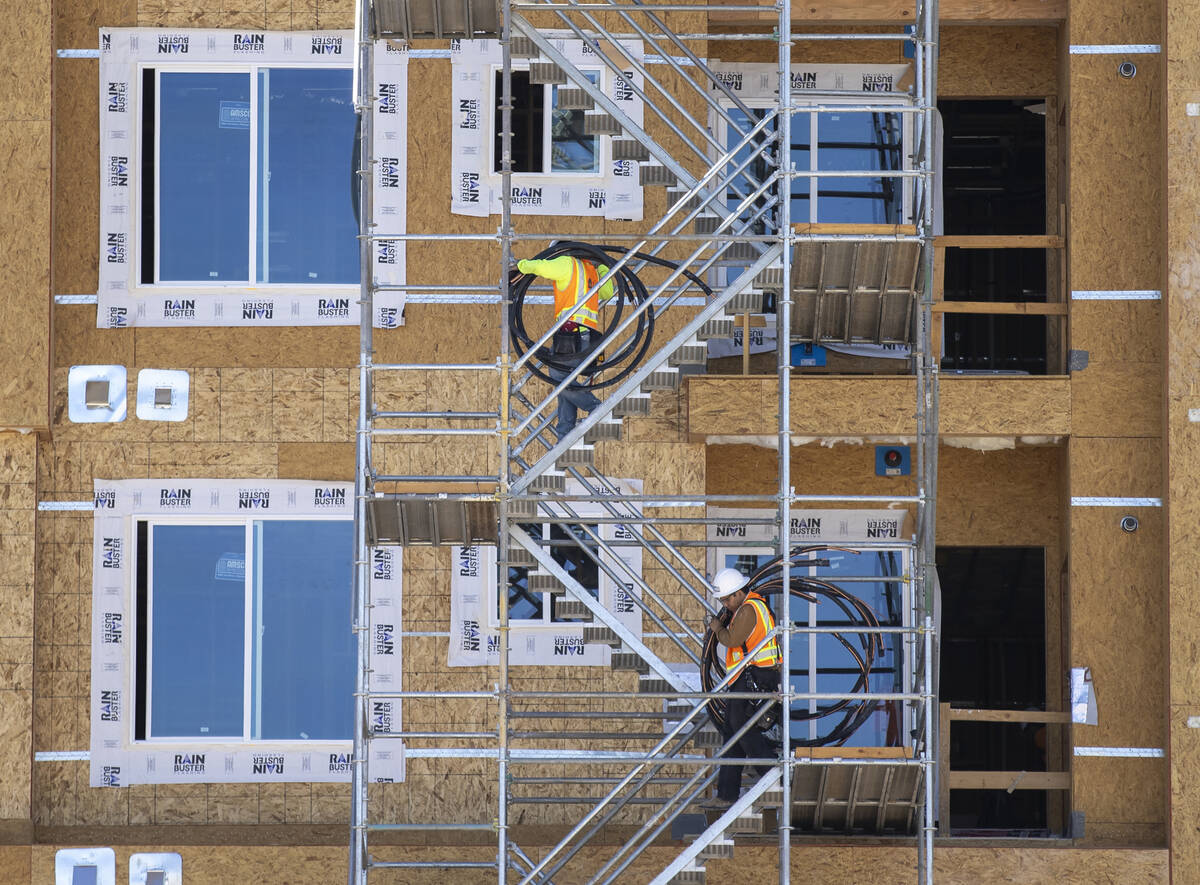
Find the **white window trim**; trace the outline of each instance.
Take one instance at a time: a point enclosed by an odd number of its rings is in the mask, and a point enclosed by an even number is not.
[[[97,328],[156,327],[264,327],[358,325],[357,284],[216,282],[141,284],[141,193],[151,182],[141,182],[141,72],[148,67],[170,70],[251,71],[251,67],[347,69],[356,47],[353,31],[268,31],[188,29],[116,28],[100,30],[99,127],[100,133]],[[402,287],[406,282],[406,243],[401,237],[406,233],[407,198],[408,52],[381,40],[375,46],[372,112],[375,156],[394,159],[396,175],[372,176],[371,188],[377,215],[371,267],[376,284],[386,287]],[[401,327],[407,291],[389,288],[376,294],[372,323],[377,329]],[[249,226],[257,225],[257,213],[250,213]]]
[[[288,480],[141,479],[137,480],[96,480],[92,563],[90,784],[97,787],[163,783],[348,782],[351,776],[351,740],[242,740],[208,741],[185,738],[136,741],[136,670],[132,664],[136,643],[136,522],[144,519],[185,524],[247,522],[257,519],[349,520],[354,512],[353,484]],[[402,556],[400,548],[372,548],[367,578],[374,606],[370,618],[371,643],[368,652],[371,686],[380,691],[402,691]],[[372,748],[371,777],[375,782],[404,780],[404,745],[399,739]],[[383,709],[371,713],[386,720],[389,731],[402,729],[400,699],[377,701]],[[270,509],[243,510],[241,506],[246,491],[267,492]],[[203,755],[203,766],[175,769],[182,754]],[[185,498],[190,502],[185,510],[177,505]]]

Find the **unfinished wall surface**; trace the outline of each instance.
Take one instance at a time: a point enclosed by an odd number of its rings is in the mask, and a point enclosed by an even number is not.
[[[0,242],[0,272],[4,281],[6,321],[0,329],[0,366],[6,368],[0,386],[0,428],[45,428],[49,389],[51,292],[50,251],[47,237],[33,234],[51,229],[51,46],[52,20],[49,0],[42,0],[8,11],[0,25],[0,39],[7,48],[0,69],[8,97],[0,114],[0,157],[4,158],[0,187],[5,196],[0,213],[0,230],[7,232]]]
[[[1158,54],[1071,54],[1066,63],[1068,274],[1070,290],[1161,290],[1163,283],[1163,144],[1160,126],[1165,66]],[[1167,723],[1162,715],[1166,674],[1162,652],[1165,618],[1163,579],[1164,527],[1162,508],[1073,506],[1069,508],[1070,666],[1091,666],[1103,709],[1097,726],[1075,726],[1075,746],[1163,748]],[[1162,498],[1162,318],[1160,301],[1073,301],[1069,347],[1086,355],[1087,366],[1071,373],[1072,439],[1067,453],[1070,495],[1075,498]],[[1078,756],[1074,761],[1072,807],[1085,811],[1088,841],[1154,845],[1165,843],[1167,768],[1162,759]],[[1065,37],[1070,45],[1160,43],[1162,30],[1160,9],[1152,4],[1116,5],[1100,0],[1072,0]],[[1141,526],[1135,534],[1124,533],[1118,523],[1125,514],[1137,516]],[[1116,69],[1125,60],[1136,62],[1136,77],[1122,78]]]
[[[1200,764],[1200,737],[1194,717],[1200,715],[1200,610],[1196,602],[1196,589],[1200,582],[1200,559],[1195,546],[1195,526],[1200,517],[1200,497],[1197,486],[1200,469],[1200,390],[1196,373],[1200,362],[1200,283],[1196,271],[1200,255],[1200,223],[1197,218],[1198,128],[1189,104],[1200,101],[1200,54],[1197,41],[1200,13],[1193,4],[1172,1],[1165,4],[1165,89],[1164,112],[1166,147],[1166,274],[1163,315],[1165,332],[1164,424],[1165,486],[1168,507],[1165,537],[1166,597],[1169,627],[1165,649],[1170,665],[1168,686],[1171,862],[1173,881],[1184,882],[1200,877],[1200,848],[1194,836],[1200,826],[1200,808],[1195,789],[1195,774]]]
[[[349,816],[349,787],[338,784],[89,787],[84,761],[30,762],[31,751],[75,751],[87,747],[92,520],[87,512],[36,512],[37,500],[87,501],[94,478],[169,477],[351,479],[357,398],[357,329],[97,329],[94,306],[62,306],[55,312],[51,361],[49,293],[95,293],[98,231],[97,61],[50,58],[51,48],[94,48],[97,27],[349,28],[352,0],[265,0],[237,10],[221,0],[58,0],[51,43],[49,4],[21,4],[0,26],[22,53],[8,56],[14,89],[0,128],[11,184],[4,228],[52,232],[54,287],[45,236],[0,241],[18,322],[0,332],[0,366],[19,386],[0,386],[0,425],[47,426],[44,438],[0,436],[0,766],[0,816],[51,828],[105,827],[108,838],[130,845],[151,826],[177,827],[195,841],[295,840],[289,828],[335,826],[338,841]],[[1194,834],[1200,814],[1190,782],[1200,749],[1187,717],[1200,714],[1193,538],[1197,433],[1187,411],[1200,406],[1193,375],[1200,353],[1194,297],[1196,135],[1183,101],[1200,101],[1195,11],[1173,2],[1167,66],[1155,56],[1138,56],[1138,77],[1120,81],[1113,56],[1065,56],[1053,27],[945,27],[939,71],[941,95],[957,98],[1058,96],[1070,122],[1069,217],[1072,289],[1159,289],[1168,260],[1172,298],[1159,302],[1075,302],[1070,348],[1089,351],[1089,367],[1065,379],[954,379],[943,384],[943,432],[973,435],[1072,435],[1069,444],[988,453],[943,447],[938,543],[1035,545],[1047,548],[1047,673],[1061,676],[1064,664],[1092,667],[1100,697],[1100,726],[1076,728],[1076,745],[1162,747],[1171,735],[1175,881],[1191,881],[1200,865]],[[773,432],[774,379],[693,380],[688,395],[655,393],[651,416],[626,422],[624,440],[597,446],[597,462],[607,475],[645,478],[647,493],[774,491],[775,453],[765,448],[701,445],[697,434]],[[1030,845],[938,850],[938,882],[1165,882],[1166,852],[1159,850],[1052,850]],[[409,73],[424,99],[409,105],[409,230],[491,235],[498,221],[449,215],[450,61],[415,60]],[[1085,812],[1089,843],[1163,845],[1167,766],[1161,759],[1076,759],[1072,807]],[[182,424],[71,425],[65,421],[65,367],[85,363],[188,369],[193,406]],[[796,385],[797,432],[815,435],[911,434],[914,397],[909,379],[821,379]],[[403,329],[376,332],[376,359],[385,362],[491,362],[497,353],[499,322],[491,306],[409,305]],[[411,760],[406,784],[383,787],[372,797],[393,820],[492,819],[497,799],[493,762]],[[345,848],[338,845],[183,848],[189,882],[226,882],[245,873],[296,883],[337,881],[345,876]],[[896,847],[804,848],[792,850],[797,876],[854,881],[910,881],[915,854]],[[380,407],[489,409],[498,401],[493,375],[447,373],[379,383]],[[792,452],[793,478],[804,491],[896,491],[897,484],[873,476],[869,447],[808,447]],[[1155,42],[1161,31],[1151,3],[1074,2],[1067,43]],[[433,632],[447,628],[449,550],[405,551],[406,630]],[[498,275],[499,251],[493,243],[413,244],[408,269],[412,282],[492,283]],[[446,443],[414,437],[380,449],[382,465],[397,472],[484,471],[497,457],[495,440]],[[493,670],[448,668],[444,637],[419,637],[403,643],[409,687],[478,688],[497,679]],[[496,724],[493,701],[406,705],[406,725],[487,730]],[[1139,532],[1122,533],[1116,510],[1065,510],[1068,496],[1163,496],[1163,457],[1168,463],[1172,514],[1138,508]],[[633,674],[524,668],[513,681],[520,688],[629,689]],[[643,231],[647,224],[520,217],[520,233],[595,236]],[[47,882],[54,846],[0,850],[0,881]],[[735,862],[713,862],[714,880],[757,882],[774,849],[740,849]],[[526,828],[559,826],[579,809],[533,802],[514,806],[514,824]],[[680,611],[701,614],[668,573],[646,558],[645,579]],[[1164,189],[1157,123],[1165,83],[1171,138],[1170,189]],[[796,60],[848,61],[844,45],[813,41],[796,46]],[[761,44],[712,42],[712,55],[733,60],[765,60]],[[897,43],[857,43],[854,61],[899,62]],[[1069,558],[1069,629],[1057,636],[1053,626],[1064,620],[1058,576]],[[1169,598],[1171,619],[1170,723],[1162,644]],[[667,195],[655,187],[645,193],[645,218],[662,214]],[[676,848],[648,854],[633,876],[664,866]],[[659,326],[664,338],[680,328],[688,312],[675,310]],[[1167,594],[1156,573],[1169,548],[1174,570]],[[1052,675],[1047,685],[1050,707],[1061,710],[1063,683]],[[459,848],[454,856],[488,859],[489,848]],[[1167,248],[1159,209],[1164,198],[1170,207]],[[412,882],[464,881],[438,872]],[[652,639],[651,648],[671,660],[670,644]],[[1160,416],[1165,405],[1171,422],[1165,443]],[[249,827],[283,827],[270,838]],[[446,856],[412,850],[410,860]],[[1173,367],[1163,394],[1162,362]],[[695,526],[674,536],[699,538]]]

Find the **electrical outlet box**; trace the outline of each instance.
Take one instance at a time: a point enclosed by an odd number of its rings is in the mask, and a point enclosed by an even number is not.
[[[898,445],[881,445],[875,447],[875,471],[877,476],[906,476],[911,474],[911,447]]]

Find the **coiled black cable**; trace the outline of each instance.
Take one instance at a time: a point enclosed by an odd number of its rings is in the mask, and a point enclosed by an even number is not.
[[[619,383],[636,369],[650,348],[654,335],[655,313],[652,307],[638,314],[636,326],[615,350],[592,362],[584,371],[584,375],[594,373],[590,381],[572,385],[577,387],[604,388]],[[632,258],[613,275],[614,297],[606,303],[612,308],[607,314],[607,328],[617,328],[627,307],[633,309],[651,299],[647,288],[630,267]],[[509,314],[510,340],[519,358],[532,348],[541,334],[531,336],[526,329],[523,312],[526,293],[535,277],[514,271],[510,281],[510,302]],[[558,384],[549,375],[550,369],[568,374],[596,350],[606,350],[613,345],[603,328],[597,340],[583,353],[555,354],[551,345],[539,347],[535,355],[540,364],[530,361],[530,368],[535,376],[552,385]],[[624,247],[588,244],[576,241],[559,241],[533,257],[537,260],[546,260],[565,255],[588,261],[595,265],[611,265],[628,251]],[[679,264],[637,251],[632,257],[644,262],[673,270],[678,269]],[[684,269],[681,273],[711,297],[712,291],[701,278]]]
[[[798,573],[812,564],[809,554],[821,551],[859,552],[848,548],[817,545],[792,548],[788,557],[791,565],[789,594],[813,603],[825,598],[837,605],[849,623],[845,631],[831,634],[850,654],[860,670],[849,695],[869,690],[869,679],[876,657],[884,655],[884,635],[876,630],[881,625],[873,609],[865,602],[845,592],[830,582]],[[877,703],[868,699],[856,700],[848,697],[825,705],[818,705],[815,710],[791,709],[790,718],[792,722],[818,720],[841,714],[840,718],[827,732],[812,739],[794,739],[790,742],[796,746],[842,745],[879,707]],[[782,557],[776,557],[763,565],[749,579],[744,589],[768,598],[783,595]],[[726,675],[725,665],[717,656],[718,641],[710,629],[703,638],[701,677],[703,690],[710,693]],[[725,721],[725,701],[718,697],[708,700],[710,712],[719,728]],[[777,605],[787,621],[789,606],[780,600]],[[783,673],[788,674],[785,661]]]

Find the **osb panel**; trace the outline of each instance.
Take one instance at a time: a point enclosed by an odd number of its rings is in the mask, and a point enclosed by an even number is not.
[[[353,443],[305,444],[288,443],[278,446],[278,474],[280,478],[353,481],[355,473],[355,451]]]
[[[1069,124],[1071,128],[1069,218],[1071,284],[1073,289],[1161,289],[1163,225],[1162,200],[1163,155],[1161,109],[1162,75],[1161,59],[1156,55],[1137,56],[1137,76],[1128,80],[1118,76],[1114,57],[1105,55],[1073,55],[1070,60],[1070,91]],[[1118,42],[1129,42],[1134,37],[1124,32]]]
[[[32,691],[28,689],[20,691],[0,690],[0,768],[5,774],[0,792],[0,819],[28,819],[30,814],[32,703]]]
[[[1075,0],[1069,6],[1067,29],[1070,42],[1074,44],[1089,43],[1109,44],[1160,43],[1162,35],[1162,14],[1163,4],[1148,0],[1087,0],[1083,3]]]
[[[22,883],[33,881],[31,877],[32,861],[32,850],[30,846],[0,846],[0,879],[18,885]]]
[[[1200,584],[1200,560],[1195,553],[1196,503],[1200,498],[1200,424],[1188,421],[1188,408],[1200,408],[1200,396],[1171,402],[1169,412],[1169,457],[1167,462],[1170,523],[1169,547],[1164,555],[1169,572],[1171,631],[1170,635],[1171,699],[1172,704],[1200,704],[1200,602],[1195,591]]]
[[[54,181],[54,241],[52,245],[55,294],[87,294],[96,292],[99,230],[98,160],[98,61],[87,59],[59,59],[55,61],[54,149],[57,157],[71,160],[56,163]],[[99,41],[94,21],[88,36],[65,44],[70,47],[93,47]],[[67,307],[65,312],[86,314],[92,326],[96,324],[94,306]]]
[[[1071,428],[1075,435],[1105,437],[1154,437],[1161,433],[1162,411],[1162,366],[1154,363],[1110,361],[1102,359],[1092,359],[1086,369],[1072,373],[1070,379],[1072,417]]]
[[[942,434],[1019,436],[1024,435],[1064,435],[1071,432],[1071,408],[1069,382],[1062,378],[943,378],[941,386],[940,430]],[[809,376],[792,380],[792,431],[815,436],[914,434],[915,382],[913,378],[825,378]],[[689,433],[698,436],[717,434],[774,434],[777,411],[774,379],[723,377],[688,380]]]
[[[1105,507],[1073,507],[1070,514],[1071,666],[1091,667],[1098,700],[1099,725],[1075,725],[1075,744],[1090,746],[1163,747],[1166,735],[1162,712],[1166,703],[1166,676],[1163,639],[1166,628],[1166,610],[1162,568],[1163,514],[1160,508],[1138,508],[1134,511]],[[1134,512],[1141,525],[1134,534],[1123,531],[1118,523],[1127,512]],[[1106,820],[1139,820],[1112,814]],[[1128,760],[1110,760],[1115,766]]]
[[[7,49],[0,65],[0,81],[8,86],[4,109],[0,114],[0,120],[11,121],[48,120],[50,107],[50,74],[52,18],[50,0],[36,0],[10,8],[0,22],[0,40]],[[11,189],[6,186],[5,193],[11,193]]]
[[[1161,301],[1104,300],[1100,301],[1077,300],[1072,302],[1070,319],[1071,345],[1073,349],[1089,351],[1089,357],[1132,362],[1160,362],[1163,356],[1163,311]]]
[[[1200,769],[1200,733],[1188,725],[1189,717],[1200,715],[1200,707],[1193,705],[1177,705],[1173,703],[1170,709],[1170,771],[1171,831],[1172,861],[1178,881],[1190,881],[1200,875],[1200,844],[1194,837],[1196,821],[1200,819],[1200,798],[1195,791],[1195,772]]]
[[[1085,813],[1085,843],[1156,844],[1150,840],[1157,836],[1157,844],[1161,845],[1162,827],[1166,819],[1168,769],[1164,758],[1077,757],[1073,761],[1073,785],[1071,808]],[[1075,726],[1076,744],[1088,738],[1081,736],[1080,726]],[[1161,742],[1152,746],[1166,746]]]
[[[1019,882],[1023,885],[1092,885],[1097,882],[1119,882],[1123,885],[1164,885],[1168,880],[1167,850],[1046,848],[1026,843],[1016,847],[981,847],[939,846],[934,858],[935,881],[952,885]],[[115,846],[117,869],[125,869],[132,852],[179,851],[190,884],[205,885],[241,881],[285,881],[289,885],[322,885],[345,877],[346,852],[344,846],[197,846],[168,844]],[[912,879],[917,857],[915,848],[871,845],[816,846],[797,845],[792,848],[792,877],[802,881],[904,882]],[[778,850],[774,845],[739,845],[735,859],[708,861],[712,880],[732,885],[752,885],[778,868]],[[372,852],[381,860],[433,861],[452,859],[484,861],[494,858],[494,845],[467,846],[380,846]],[[6,848],[0,858],[11,853],[13,870],[25,870],[32,854],[32,877],[7,880],[17,885],[52,881],[55,850],[68,846],[41,845]],[[554,880],[565,885],[580,885],[612,852],[611,846],[588,847]],[[627,872],[629,882],[647,882],[677,856],[677,846],[647,848]],[[465,880],[462,870],[407,871],[404,880],[427,885],[459,885]],[[517,837],[522,847],[537,858],[548,846]],[[286,870],[286,880],[277,877]]]
[[[358,363],[358,329],[354,327],[273,328],[268,335],[263,330],[227,328],[190,328],[183,330],[142,328],[135,330],[136,360],[140,365],[174,367],[186,366],[205,367],[238,366],[246,367],[301,366],[324,367],[350,367]],[[103,349],[98,353],[89,353],[87,362],[108,363],[110,350]],[[102,348],[108,348],[108,332],[102,332],[98,341]],[[390,334],[403,334],[407,326]],[[377,348],[384,333],[376,336]]]
[[[50,126],[48,122],[4,122],[0,124],[0,156],[4,159],[0,182],[5,198],[0,209],[0,229],[9,233],[0,240],[0,273],[6,281],[5,306],[11,321],[0,325],[0,364],[4,369],[4,378],[0,382],[0,427],[44,428],[48,423],[50,339],[49,254],[46,236],[15,236],[12,231],[46,232],[50,227]],[[11,92],[23,92],[24,86]]]
[[[1056,27],[962,27],[944,26],[940,32],[938,67],[938,95],[948,98],[985,97],[1040,97],[1054,95],[1058,92],[1056,72],[1057,44]]]
[[[1116,497],[1163,497],[1162,471],[1163,463],[1162,441],[1156,438],[1099,438],[1075,437],[1070,440],[1070,495],[1075,496]]]

